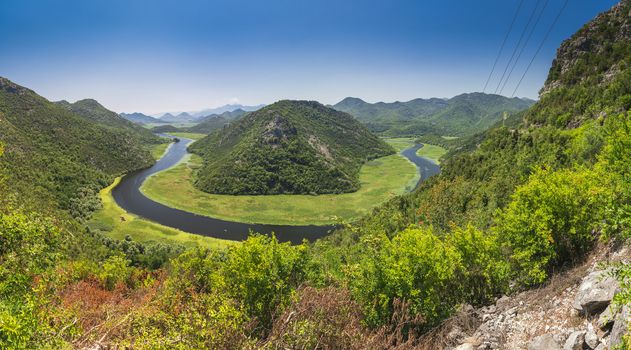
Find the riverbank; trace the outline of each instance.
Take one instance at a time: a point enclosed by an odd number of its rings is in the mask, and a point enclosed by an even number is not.
[[[99,194],[103,207],[94,213],[87,225],[92,229],[97,229],[109,237],[116,239],[124,239],[128,234],[136,241],[147,243],[148,242],[160,242],[172,244],[180,244],[187,247],[200,247],[220,249],[225,248],[231,244],[236,244],[232,241],[224,240],[192,234],[147,220],[127,212],[118,206],[114,200],[111,193],[112,189],[118,185],[121,179],[120,176],[109,186],[101,190]]]

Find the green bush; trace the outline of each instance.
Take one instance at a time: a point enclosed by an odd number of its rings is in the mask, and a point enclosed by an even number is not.
[[[352,293],[363,307],[367,324],[374,326],[388,323],[393,313],[395,300],[399,300],[409,303],[407,313],[422,316],[425,326],[431,326],[448,316],[452,312],[458,298],[453,289],[456,275],[462,264],[459,254],[455,248],[446,244],[429,228],[410,228],[398,234],[391,241],[383,236],[383,246],[371,259],[369,255],[366,260],[349,278]]]
[[[577,260],[593,245],[596,236],[594,231],[602,218],[604,205],[607,199],[606,188],[599,180],[603,178],[594,171],[581,169],[552,171],[540,169],[531,176],[527,183],[517,188],[508,206],[498,213],[495,230],[509,251],[511,262],[518,281],[525,285],[530,285],[542,283],[554,267]]]
[[[297,287],[304,280],[306,260],[306,246],[292,246],[288,243],[279,243],[276,238],[259,235],[250,237],[241,244],[230,248],[221,272],[227,295],[231,296],[242,303],[247,314],[252,317],[256,318],[264,329],[270,329],[272,321],[277,312],[282,312],[283,307],[289,303]]]
[[[468,224],[467,228],[453,227],[451,232],[447,235],[446,244],[454,247],[460,256],[461,264],[458,276],[461,299],[466,302],[479,305],[490,302],[497,295],[508,291],[508,285],[510,274],[510,267],[501,251],[499,239],[493,231],[481,231]]]

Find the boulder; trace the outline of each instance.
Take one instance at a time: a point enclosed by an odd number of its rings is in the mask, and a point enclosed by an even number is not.
[[[612,276],[607,276],[606,271],[595,271],[586,276],[582,281],[577,292],[573,305],[574,308],[586,315],[590,315],[601,312],[609,305],[616,291],[618,285],[616,280]]]
[[[528,350],[563,350],[551,334],[545,334],[540,336],[536,337],[530,342],[528,346]]]
[[[598,346],[599,342],[599,338],[595,331],[595,330],[591,323],[588,323],[587,330],[585,334],[585,343],[590,349],[594,349]]]
[[[453,349],[455,350],[473,350],[475,349],[474,345],[473,345],[469,343],[465,343],[460,345],[457,347]]]
[[[626,334],[628,325],[629,317],[631,317],[630,306],[626,305],[622,307],[622,308],[615,318],[615,319],[610,335],[610,341],[609,348],[614,349],[618,345],[622,343],[622,337]]]
[[[576,331],[572,333],[571,333],[569,337],[567,339],[564,345],[563,350],[582,350],[585,342],[585,331]]]

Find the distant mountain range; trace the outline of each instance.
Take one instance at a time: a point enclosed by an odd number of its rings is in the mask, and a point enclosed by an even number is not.
[[[264,104],[252,106],[247,106],[239,104],[228,104],[215,108],[210,108],[197,111],[171,112],[154,114],[152,117],[165,122],[176,122],[180,123],[195,122],[199,122],[203,119],[215,115],[219,115],[226,112],[232,112],[239,109],[247,112],[251,111],[255,111],[265,106]]]
[[[140,124],[159,123],[163,122],[161,120],[138,112],[128,114],[126,113],[120,113],[120,116],[132,122],[133,122]]]
[[[531,106],[535,101],[529,99],[515,98],[509,98],[499,95],[479,93],[469,93],[456,96],[450,99],[433,98],[427,99],[416,99],[404,102],[383,103],[385,102],[369,103],[357,98],[349,97],[332,106],[335,109],[349,113],[367,126],[371,131],[391,136],[433,134],[459,136],[467,136],[484,130],[501,120],[505,112],[510,114],[519,112]]]
[[[203,118],[199,120],[201,123],[191,127],[186,131],[200,133],[205,133],[207,134],[215,130],[220,129],[231,122],[236,120],[240,118],[249,112],[242,109],[237,109],[233,111],[227,111],[220,114],[213,114]]]

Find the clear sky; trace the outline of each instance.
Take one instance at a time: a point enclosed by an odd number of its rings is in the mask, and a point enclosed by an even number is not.
[[[280,99],[309,99],[333,104],[347,96],[359,97],[371,102],[405,100],[421,97],[449,97],[465,92],[481,91],[520,0],[449,0],[433,1],[411,0],[206,0],[65,0],[0,0],[0,75],[33,89],[50,100],[94,98],[115,111],[154,113],[168,111],[194,110],[236,102],[249,105],[273,102]],[[614,0],[569,0],[566,8],[517,92],[517,96],[536,98],[558,45],[590,19],[615,4]],[[524,0],[521,11],[498,66],[499,71],[489,85],[492,93],[534,6],[548,4],[503,94],[509,96],[565,0]]]

